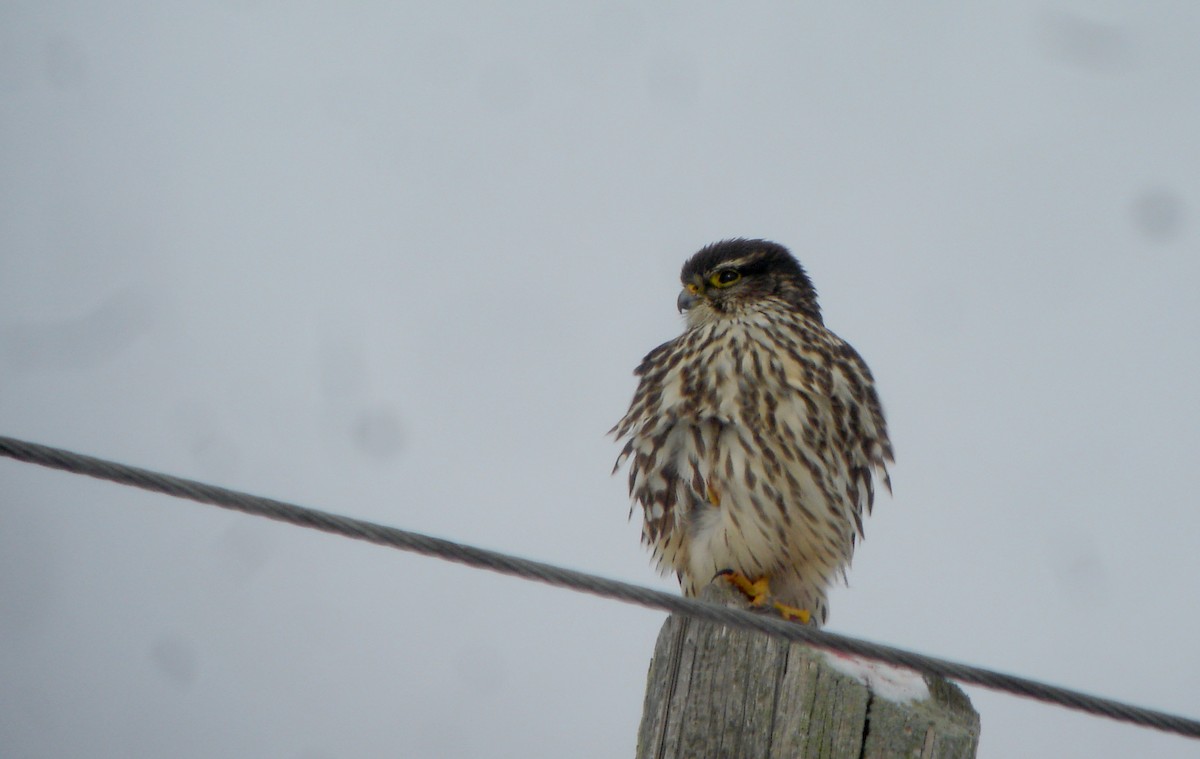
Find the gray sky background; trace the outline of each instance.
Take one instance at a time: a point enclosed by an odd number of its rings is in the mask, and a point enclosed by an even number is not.
[[[681,329],[674,307],[680,263],[699,246],[727,236],[765,236],[792,247],[819,286],[828,324],[860,350],[876,373],[896,442],[895,497],[878,503],[846,588],[834,593],[830,629],[1182,713],[1200,715],[1196,470],[1200,452],[1200,258],[1200,6],[1190,2],[1014,2],[959,4],[479,4],[75,3],[6,1],[0,19],[0,432],[662,588],[639,544],[607,431],[626,409],[640,356]],[[0,756],[631,757],[650,652],[663,615],[0,459]],[[971,688],[984,725],[980,756],[1194,757],[1198,744]]]

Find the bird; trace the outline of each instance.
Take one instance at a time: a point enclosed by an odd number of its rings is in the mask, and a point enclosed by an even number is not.
[[[821,627],[828,619],[827,592],[836,580],[844,581],[856,544],[864,535],[863,520],[873,509],[876,479],[892,492],[887,466],[895,459],[873,375],[857,351],[825,326],[814,286],[799,261],[783,245],[760,239],[735,238],[712,243],[685,260],[676,307],[687,316],[683,334],[651,350],[634,370],[639,382],[628,411],[609,433],[625,443],[612,472],[627,464],[631,509],[642,507],[642,538],[660,572],[678,576],[684,596],[697,596],[708,583],[724,578],[740,589],[756,609],[775,611],[786,619]]]

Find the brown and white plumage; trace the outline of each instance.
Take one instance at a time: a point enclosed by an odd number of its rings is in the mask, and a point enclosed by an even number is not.
[[[651,351],[635,371],[641,380],[628,412],[612,431],[627,441],[616,468],[628,461],[630,496],[644,511],[643,537],[662,572],[676,572],[686,595],[695,595],[722,570],[770,580],[772,600],[810,611],[817,624],[827,619],[826,591],[835,578],[844,573],[874,497],[873,476],[888,484],[886,465],[893,458],[885,421],[869,368],[853,349],[824,326],[812,284],[798,262],[782,246],[762,240],[735,239],[716,243],[697,252],[683,267],[680,309],[688,311],[685,333]]]

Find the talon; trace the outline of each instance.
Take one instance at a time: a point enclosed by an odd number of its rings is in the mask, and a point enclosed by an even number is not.
[[[777,602],[772,605],[781,615],[785,621],[797,620],[802,624],[808,624],[810,620],[811,616],[808,610],[790,606]]]
[[[744,574],[731,570],[724,570],[718,575],[723,577],[741,591],[749,600],[752,606],[761,606],[766,602],[769,592],[769,579],[765,576],[761,577],[754,581],[749,580]]]

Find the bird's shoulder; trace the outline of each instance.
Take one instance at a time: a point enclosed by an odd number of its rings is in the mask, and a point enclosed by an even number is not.
[[[676,350],[676,349],[685,335],[681,335],[657,346],[645,355],[634,371],[635,376],[643,377],[661,365],[666,357]]]

